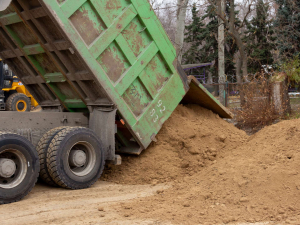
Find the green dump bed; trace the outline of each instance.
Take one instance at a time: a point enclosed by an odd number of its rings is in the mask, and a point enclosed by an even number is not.
[[[122,124],[118,124],[119,129],[118,136],[122,144],[131,147],[129,141],[132,136],[141,148],[146,148],[155,137],[162,125],[168,118],[189,90],[189,81],[182,70],[177,68],[176,52],[151,6],[147,0],[13,0],[7,9],[0,13],[0,55],[19,77],[44,110],[63,110],[73,112],[91,112],[93,108],[98,107],[105,108],[116,107]],[[223,111],[223,117],[228,117],[228,112],[207,94],[208,98],[217,108],[221,107]]]

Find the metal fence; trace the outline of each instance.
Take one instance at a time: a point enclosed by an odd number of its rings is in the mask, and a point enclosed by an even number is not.
[[[225,106],[230,108],[237,109],[241,108],[241,98],[245,98],[244,100],[252,101],[263,102],[265,103],[263,104],[269,104],[271,100],[271,86],[268,82],[262,81],[264,82],[258,82],[254,81],[256,82],[249,82],[240,84],[227,82],[224,84],[215,84],[217,83],[209,84],[203,84],[208,90],[211,93],[218,99],[219,99],[219,90],[221,85],[223,85],[225,90]]]

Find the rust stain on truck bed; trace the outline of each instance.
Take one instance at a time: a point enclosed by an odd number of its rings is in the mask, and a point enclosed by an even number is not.
[[[100,56],[97,60],[103,68],[107,75],[114,83],[117,82],[122,75],[130,66],[129,62],[128,61],[115,42],[113,42]]]
[[[116,0],[111,0],[107,2],[106,5],[106,9],[109,10],[113,10],[117,9],[117,10],[121,8],[122,6],[120,1]]]
[[[70,18],[70,20],[80,35],[87,45],[90,45],[106,28],[105,24],[104,23],[101,18],[97,15],[93,6],[88,2],[87,2],[73,14]]]

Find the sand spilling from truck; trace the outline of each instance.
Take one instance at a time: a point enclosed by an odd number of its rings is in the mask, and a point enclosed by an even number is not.
[[[253,136],[247,138],[243,132],[232,127],[209,112],[194,106],[186,108],[180,106],[175,112],[160,134],[158,143],[150,148],[148,154],[151,155],[150,150],[158,151],[158,145],[162,152],[171,151],[170,146],[175,149],[179,160],[170,160],[180,165],[189,164],[189,166],[179,167],[162,158],[157,158],[152,166],[156,169],[159,164],[166,165],[156,172],[160,174],[173,174],[173,187],[168,190],[157,191],[157,195],[127,204],[121,206],[124,212],[135,218],[155,218],[181,224],[210,224],[244,222],[275,221],[280,224],[285,223],[299,224],[300,206],[300,149],[299,145],[300,139],[300,120],[284,121],[272,126],[265,128]],[[147,183],[154,173],[148,172],[153,169],[142,164],[137,169],[136,173],[143,173]],[[205,149],[216,148],[216,156],[209,161],[205,159]],[[192,138],[193,133],[190,126],[193,122],[189,119],[191,115],[195,116],[194,123],[198,124],[195,131],[198,135]],[[180,134],[176,137],[167,134],[171,130],[177,129],[181,131],[185,130],[186,135]],[[179,116],[183,113],[187,114],[186,121],[188,126],[182,130],[184,119]],[[129,176],[124,176],[123,182],[133,182],[133,178]],[[163,178],[168,180],[169,175],[157,175],[156,179]],[[200,153],[194,154],[196,144]],[[196,158],[201,159],[197,168]],[[141,164],[146,156],[139,159]],[[194,139],[199,141],[187,142]],[[138,182],[142,181],[139,175]],[[169,135],[170,141],[166,140]],[[128,165],[125,169],[129,171]],[[185,140],[185,144],[181,144]]]
[[[157,136],[157,143],[152,143],[152,145],[139,156],[123,156],[123,161],[121,166],[108,167],[102,179],[112,182],[124,184],[153,184],[165,182],[169,182],[180,179],[186,176],[190,176],[200,171],[208,165],[213,163],[221,152],[225,152],[236,147],[247,140],[248,137],[245,132],[239,130],[232,125],[210,111],[195,105],[185,106],[179,105],[170,118],[165,124]]]

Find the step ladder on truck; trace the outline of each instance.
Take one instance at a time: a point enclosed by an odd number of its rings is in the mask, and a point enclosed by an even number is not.
[[[0,0],[0,56],[20,79],[42,108],[41,112],[32,113],[28,112],[0,112],[0,204],[18,201],[28,194],[35,184],[38,176],[48,184],[70,189],[79,189],[88,188],[98,180],[106,163],[121,164],[121,157],[117,154],[124,153],[138,155],[154,141],[164,122],[168,119],[179,103],[184,104],[197,104],[211,110],[224,118],[230,118],[231,114],[193,77],[188,77],[177,62],[175,49],[147,0],[25,0]]]

